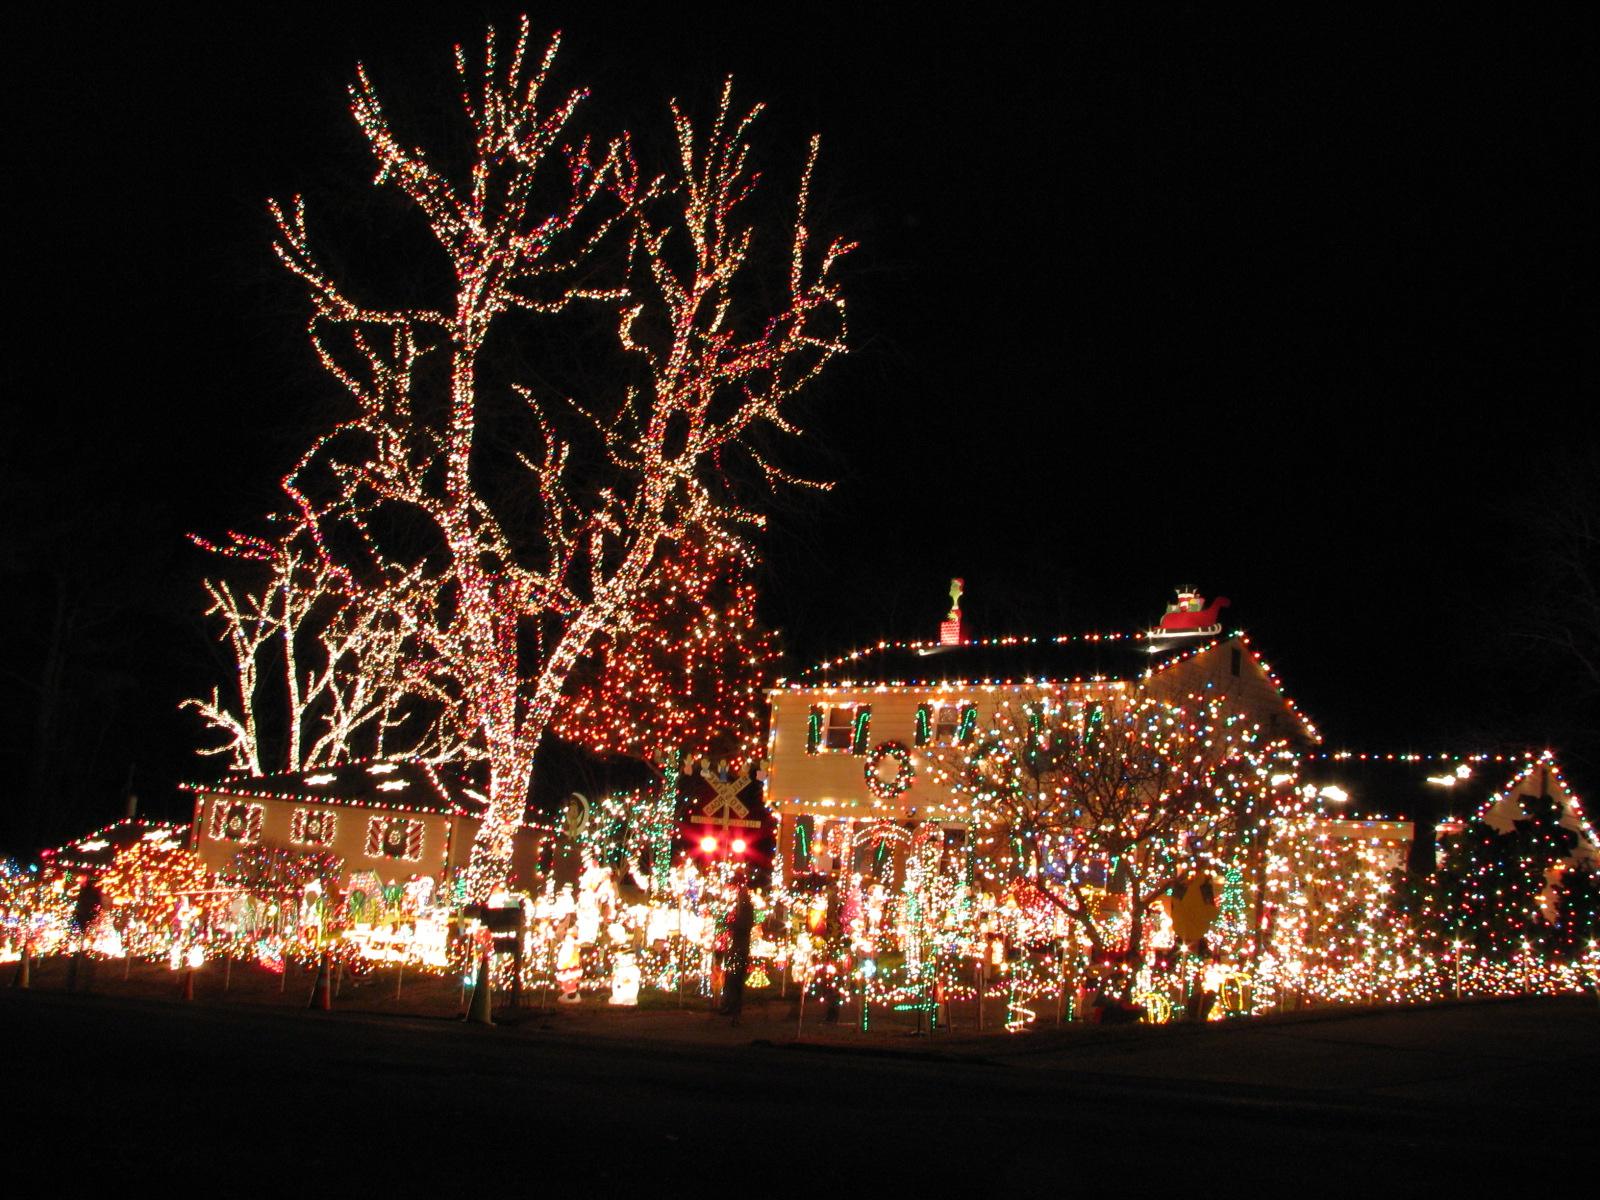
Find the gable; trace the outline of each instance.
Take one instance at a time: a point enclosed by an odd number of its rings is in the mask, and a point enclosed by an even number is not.
[[[1237,632],[1228,637],[1161,660],[1149,671],[1148,688],[1155,695],[1175,702],[1190,694],[1223,695],[1233,707],[1257,721],[1269,738],[1280,737],[1306,745],[1321,744],[1322,734],[1286,692],[1270,666],[1256,653],[1245,634]]]
[[[1573,861],[1591,867],[1600,866],[1600,840],[1584,815],[1581,803],[1566,784],[1552,755],[1547,753],[1532,762],[1503,788],[1487,800],[1479,811],[1478,817],[1499,833],[1509,833],[1517,821],[1526,819],[1528,815],[1522,803],[1523,796],[1532,798],[1547,797],[1555,801],[1561,813],[1559,824],[1577,835],[1577,844],[1572,855]]]

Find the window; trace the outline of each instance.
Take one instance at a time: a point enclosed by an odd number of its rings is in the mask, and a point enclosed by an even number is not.
[[[1242,651],[1236,647],[1231,650],[1231,672],[1232,676],[1237,677],[1240,675],[1242,662]]]
[[[832,751],[849,751],[853,742],[855,706],[843,705],[834,705],[828,710],[823,748]]]
[[[810,706],[807,718],[806,750],[808,754],[825,753],[841,753],[863,755],[867,753],[872,705],[843,703],[831,705],[815,704]]]
[[[813,710],[813,725],[818,728],[819,742],[816,749],[821,751],[861,755],[866,753],[870,727],[871,705],[839,704]]]
[[[955,745],[971,741],[976,728],[977,706],[967,700],[924,704],[923,708],[929,709],[929,738],[935,745]]]
[[[365,849],[368,857],[382,857],[415,861],[422,858],[423,821],[398,817],[374,817],[369,819]]]
[[[298,808],[292,813],[290,839],[294,844],[317,847],[326,847],[333,843],[338,815],[334,811]]]
[[[210,812],[209,834],[215,840],[223,840],[253,845],[260,840],[263,817],[263,808],[260,804],[214,800]]]

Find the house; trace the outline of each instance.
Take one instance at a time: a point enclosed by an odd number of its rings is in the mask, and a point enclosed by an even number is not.
[[[388,885],[422,875],[442,879],[466,865],[486,806],[485,764],[434,764],[402,760],[363,760],[305,772],[253,777],[237,776],[210,783],[184,785],[195,797],[191,844],[209,871],[224,871],[240,851],[256,845],[328,853],[343,859],[344,880],[357,873],[372,873]],[[513,880],[529,881],[539,873],[540,858],[553,834],[548,826],[526,821],[514,839]]]
[[[1550,753],[1479,754],[1358,753],[1339,751],[1307,753],[1302,762],[1302,784],[1325,815],[1325,829],[1336,836],[1382,839],[1397,849],[1404,842],[1406,852],[1396,864],[1426,874],[1442,861],[1448,842],[1464,833],[1470,820],[1482,819],[1504,833],[1523,815],[1519,796],[1554,797],[1562,811],[1561,824],[1576,834],[1574,860],[1589,865],[1600,863],[1600,844]]]
[[[81,875],[98,880],[107,872],[119,853],[136,844],[151,844],[162,850],[186,845],[190,830],[186,825],[146,820],[142,818],[128,817],[120,819],[60,847],[40,851],[41,865],[69,874]]]
[[[1176,701],[1195,693],[1219,694],[1273,737],[1304,748],[1321,742],[1317,729],[1285,694],[1280,682],[1243,633],[1225,633],[1213,622],[1221,600],[1208,607],[1186,592],[1157,629],[1142,633],[990,638],[970,638],[961,620],[958,600],[934,641],[881,642],[817,665],[769,690],[770,723],[767,805],[777,818],[786,874],[836,870],[854,856],[866,832],[885,823],[940,822],[953,831],[962,828],[951,798],[929,771],[930,754],[969,741],[1006,702],[1047,698],[1060,703],[1104,703],[1139,692]]]

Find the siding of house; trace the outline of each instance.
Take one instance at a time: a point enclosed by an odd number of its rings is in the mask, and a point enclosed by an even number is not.
[[[240,850],[256,844],[288,849],[332,852],[344,860],[346,875],[359,871],[373,871],[387,882],[400,882],[414,875],[444,873],[459,856],[457,825],[466,823],[463,818],[428,812],[405,812],[386,809],[273,798],[201,793],[197,798],[193,844],[208,870],[223,870]],[[413,858],[368,853],[369,822],[393,819],[417,822],[421,835]],[[235,805],[260,806],[260,828],[244,841],[218,835],[213,814],[219,808],[224,812]],[[291,838],[295,812],[332,813],[335,823],[332,842],[324,846],[297,843]]]
[[[249,797],[201,792],[197,794],[192,843],[207,869],[214,872],[227,867],[239,851],[255,844],[295,850],[326,851],[344,859],[343,881],[356,872],[371,871],[388,883],[402,882],[420,874],[442,878],[467,865],[480,823],[476,818],[456,814],[410,811],[276,797]],[[420,823],[421,835],[415,858],[368,853],[369,821],[412,820]],[[518,831],[513,843],[512,876],[517,886],[530,887],[541,878],[540,863],[547,832],[526,828]],[[226,809],[235,804],[256,805],[262,810],[259,834],[252,841],[239,841],[213,835],[213,805]],[[335,814],[334,841],[324,847],[294,842],[292,835],[295,811]]]

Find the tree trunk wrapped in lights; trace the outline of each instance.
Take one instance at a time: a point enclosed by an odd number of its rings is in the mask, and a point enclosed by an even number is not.
[[[756,230],[745,209],[756,182],[749,134],[759,108],[740,116],[725,86],[712,121],[700,130],[673,104],[677,156],[659,176],[642,173],[627,134],[599,143],[572,131],[584,92],[547,100],[555,44],[531,60],[525,19],[510,50],[490,31],[480,70],[455,54],[472,141],[471,164],[460,178],[395,133],[364,67],[351,88],[352,110],[376,161],[376,183],[394,188],[421,217],[453,277],[452,292],[435,307],[375,308],[358,299],[314,254],[304,203],[272,204],[280,260],[304,282],[314,305],[308,335],[320,361],[353,402],[284,477],[290,526],[304,534],[321,569],[361,611],[387,614],[401,630],[393,685],[451,697],[461,712],[465,741],[489,763],[489,805],[473,854],[470,889],[480,899],[506,878],[513,832],[522,818],[536,752],[566,693],[571,674],[599,636],[622,629],[668,548],[697,533],[733,543],[762,517],[735,495],[733,461],[769,485],[796,481],[769,458],[761,434],[796,434],[787,402],[844,348],[844,304],[833,277],[846,243],[811,247],[805,210],[817,143],[805,159],[780,287],[760,278]],[[588,371],[583,395],[561,394],[549,385],[496,385],[486,349],[514,321],[561,322],[586,305],[605,312],[613,370]],[[526,431],[520,488],[487,470],[521,415]]]

